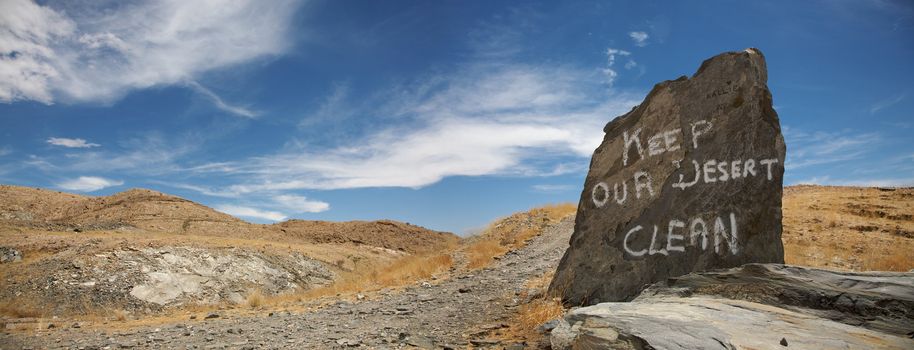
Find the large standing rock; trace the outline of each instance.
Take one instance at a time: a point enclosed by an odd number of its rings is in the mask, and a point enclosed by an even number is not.
[[[741,52],[724,53],[705,61],[691,79],[685,77],[657,84],[639,107],[605,125],[605,139],[594,153],[577,212],[575,231],[550,287],[552,293],[562,295],[567,303],[578,305],[630,299],[649,284],[666,278],[709,269],[738,266],[750,262],[783,262],[781,199],[785,146],[768,86],[765,59],[759,50],[751,48]]]

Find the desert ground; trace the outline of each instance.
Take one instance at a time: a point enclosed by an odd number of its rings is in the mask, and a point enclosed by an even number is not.
[[[0,348],[350,348],[547,348],[543,325],[572,307],[546,295],[546,288],[573,232],[575,205],[548,205],[495,220],[479,234],[464,238],[394,221],[333,223],[294,220],[273,225],[250,224],[186,200],[149,190],[133,190],[107,197],[90,197],[5,185],[0,190],[0,245],[5,262],[0,265],[0,309],[4,330],[0,337]],[[847,271],[908,271],[914,268],[914,218],[914,189],[796,186],[786,188],[783,203],[783,240],[788,264]]]

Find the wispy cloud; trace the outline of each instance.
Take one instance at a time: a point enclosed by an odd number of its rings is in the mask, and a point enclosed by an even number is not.
[[[75,179],[68,180],[57,184],[57,187],[67,190],[85,192],[91,192],[110,187],[123,185],[124,182],[119,180],[113,180],[100,177],[88,176],[82,176]]]
[[[105,8],[111,4],[55,3],[45,6],[26,0],[0,1],[0,42],[4,42],[4,51],[0,56],[0,102],[31,100],[49,104],[60,99],[71,101],[113,101],[131,90],[192,81],[201,73],[284,52],[289,42],[287,32],[300,1],[290,0],[271,1],[268,6],[259,1],[150,1],[120,4]],[[249,111],[232,106],[211,94],[205,94],[219,107],[243,115]]]
[[[283,221],[288,217],[284,214],[276,211],[262,210],[257,208],[242,206],[225,204],[214,206],[216,210],[227,214],[239,217],[260,219],[272,221]]]
[[[647,39],[648,41],[649,37],[648,33],[641,31],[634,31],[629,33],[629,37],[634,41],[635,45],[639,47],[643,47],[647,45],[648,44]]]
[[[8,155],[12,153],[12,150],[6,147],[0,147],[0,157]]]
[[[330,121],[339,122],[346,119],[356,113],[354,108],[348,99],[349,95],[349,85],[345,83],[337,83],[332,88],[331,92],[323,100],[315,111],[300,122],[300,127],[305,127],[322,122]]]
[[[42,156],[33,155],[23,164],[49,172],[121,172],[127,174],[141,174],[149,176],[173,172],[182,168],[178,164],[178,160],[196,148],[201,138],[192,135],[181,138],[166,138],[157,133],[149,133],[142,136],[122,141],[118,147],[109,147],[105,150],[90,150]]]
[[[578,188],[578,186],[571,185],[567,184],[538,184],[531,187],[538,192],[565,192],[572,191]]]
[[[786,127],[784,127],[784,134],[786,141],[789,146],[788,158],[785,165],[789,169],[797,169],[809,166],[847,161],[861,158],[876,147],[881,136],[876,133],[862,133],[856,134],[844,132],[814,132],[810,133]]]
[[[232,198],[240,197],[240,193],[227,191],[218,191],[206,186],[201,186],[190,184],[184,183],[180,183],[164,181],[152,180],[150,183],[162,185],[174,188],[189,190],[209,196],[215,197]]]
[[[189,81],[187,84],[190,88],[208,99],[219,109],[241,117],[252,118],[258,117],[259,113],[248,108],[229,104],[220,97],[207,88],[194,81]]]
[[[291,212],[300,213],[316,213],[326,211],[330,209],[330,205],[328,203],[320,201],[310,200],[303,196],[291,195],[280,195],[273,197],[273,200]]]
[[[87,148],[98,147],[102,145],[94,143],[89,143],[85,140],[80,138],[65,138],[52,137],[46,140],[46,142],[52,145],[65,147],[70,148]]]
[[[517,65],[481,65],[458,71],[447,77],[435,77],[432,89],[424,81],[416,85],[422,87],[405,93],[406,97],[394,101],[395,106],[380,106],[376,110],[397,111],[411,122],[378,129],[352,143],[330,148],[298,147],[279,153],[205,169],[201,173],[221,173],[246,179],[260,179],[229,186],[227,191],[242,193],[304,189],[332,189],[378,187],[424,187],[449,176],[518,175],[545,174],[555,170],[555,162],[543,162],[570,157],[577,159],[589,157],[602,139],[602,127],[615,116],[623,114],[639,102],[632,96],[620,93],[607,96],[600,80],[592,71],[564,67]],[[542,163],[545,169],[535,166]]]
[[[906,94],[902,93],[877,102],[871,106],[870,110],[870,114],[875,114],[880,111],[887,108],[899,103],[905,99]]]
[[[616,64],[617,57],[627,57],[632,54],[628,51],[613,48],[609,48],[606,50],[607,62],[606,67],[602,70],[605,75],[607,79],[608,85],[612,86],[614,82],[618,75],[615,69],[611,68]]]

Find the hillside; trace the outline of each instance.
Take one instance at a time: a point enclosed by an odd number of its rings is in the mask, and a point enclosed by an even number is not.
[[[325,286],[353,272],[387,265],[413,255],[436,251],[453,245],[459,240],[457,236],[395,221],[353,222],[292,221],[271,225],[252,224],[183,198],[144,189],[134,189],[108,196],[84,196],[40,189],[0,185],[0,252],[13,262],[0,264],[0,313],[10,315],[80,315],[108,313],[118,310],[129,313],[156,313],[195,304],[214,305],[243,302],[250,295],[272,295],[306,291]]]
[[[54,231],[102,231],[106,230],[159,232],[169,234],[215,236],[226,238],[261,239],[294,243],[325,243],[340,244],[344,243],[361,244],[411,253],[429,251],[454,243],[458,238],[453,234],[429,230],[421,227],[389,220],[370,222],[361,221],[339,222],[293,220],[272,225],[252,224],[197,203],[179,197],[144,189],[132,189],[109,196],[84,196],[48,190],[16,186],[0,185],[0,222],[15,227],[24,227]]]
[[[323,243],[332,244],[351,243],[362,244],[394,250],[412,253],[420,253],[432,251],[457,242],[458,238],[450,233],[432,231],[419,226],[388,220],[383,220],[370,222],[364,221],[336,222],[320,221],[291,220],[273,225],[282,232],[282,236],[293,239],[299,239],[313,243]]]
[[[785,188],[783,202],[783,238],[786,263],[796,265],[860,271],[874,270],[893,271],[907,271],[914,268],[914,213],[914,188],[880,188],[813,186],[791,186]]]
[[[182,198],[144,189],[132,189],[109,196],[84,196],[48,190],[5,185],[0,185],[0,218],[12,225],[61,231],[74,230],[124,230],[135,229],[175,233],[194,234],[216,234],[235,237],[244,237],[253,235],[262,229],[231,216]]]

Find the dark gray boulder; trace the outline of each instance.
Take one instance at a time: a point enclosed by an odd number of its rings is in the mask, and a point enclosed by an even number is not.
[[[573,237],[550,286],[550,291],[572,305],[591,305],[599,302],[629,300],[651,283],[692,272],[737,266],[754,262],[783,263],[781,199],[785,148],[777,114],[773,109],[764,56],[759,50],[751,48],[744,51],[724,53],[705,61],[693,76],[657,84],[640,105],[606,125],[604,140],[594,153],[579,204]]]

